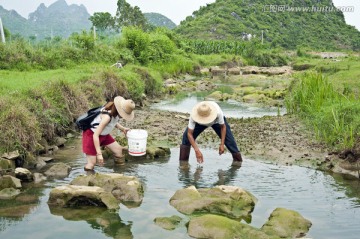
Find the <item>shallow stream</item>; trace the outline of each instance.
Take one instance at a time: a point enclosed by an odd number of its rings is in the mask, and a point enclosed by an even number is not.
[[[0,237],[9,239],[16,238],[119,238],[153,239],[166,238],[190,238],[187,234],[185,224],[190,218],[178,212],[169,204],[169,200],[176,190],[192,185],[201,188],[224,184],[238,186],[250,191],[258,200],[253,213],[251,222],[243,222],[259,228],[264,224],[273,210],[277,207],[281,207],[297,211],[313,223],[307,237],[317,239],[358,239],[360,232],[360,182],[356,180],[346,180],[340,175],[331,175],[310,169],[293,166],[280,166],[262,163],[245,158],[241,168],[231,168],[231,155],[227,154],[220,156],[212,149],[203,149],[205,163],[201,166],[197,166],[193,151],[191,152],[189,169],[183,169],[179,167],[178,158],[179,149],[175,148],[171,149],[171,156],[154,160],[143,160],[129,161],[123,166],[114,166],[111,159],[107,160],[105,166],[95,168],[99,172],[114,172],[138,177],[145,187],[144,199],[141,205],[137,207],[127,207],[121,204],[119,212],[111,213],[103,209],[85,210],[66,209],[50,210],[47,203],[51,189],[60,185],[67,184],[79,175],[84,174],[83,167],[86,160],[81,152],[81,143],[78,139],[56,153],[54,162],[63,162],[69,164],[73,169],[67,178],[60,180],[50,180],[41,185],[25,185],[25,191],[14,200],[0,200]],[[173,231],[167,231],[155,225],[153,221],[155,217],[166,217],[178,214],[183,220],[181,225]],[[195,99],[189,98],[186,104],[193,105]],[[180,111],[182,107],[169,105]],[[163,105],[163,109],[170,109]],[[233,110],[234,114],[239,110]]]
[[[286,113],[286,108],[268,107],[259,107],[252,104],[248,104],[231,100],[227,101],[217,101],[217,102],[223,111],[226,117],[241,118],[246,118],[261,117],[265,115],[274,116],[278,115],[282,115]],[[191,94],[185,98],[175,99],[168,99],[152,105],[153,108],[158,109],[179,112],[185,113],[189,113],[194,105],[199,102],[205,100],[205,98],[199,95]]]

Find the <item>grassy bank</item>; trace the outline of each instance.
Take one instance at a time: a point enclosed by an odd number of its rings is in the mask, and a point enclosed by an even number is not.
[[[305,63],[313,66],[312,69],[304,73],[297,74],[287,97],[286,102],[288,112],[298,114],[308,124],[320,141],[326,142],[332,149],[339,150],[349,149],[353,148],[360,137],[359,133],[360,127],[360,114],[359,93],[360,85],[359,81],[360,75],[360,62],[359,57],[351,57],[334,61],[329,59],[310,59]],[[306,61],[302,58],[301,61]]]

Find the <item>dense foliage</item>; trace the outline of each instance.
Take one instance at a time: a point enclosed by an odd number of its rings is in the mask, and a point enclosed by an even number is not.
[[[120,61],[124,64],[131,63],[139,63],[143,65],[159,62],[167,62],[175,58],[179,55],[184,54],[178,47],[180,44],[179,40],[170,30],[164,29],[156,29],[151,32],[145,32],[139,28],[131,27],[128,28],[124,27],[122,36],[108,37],[104,39],[95,39],[93,33],[85,31],[78,33],[74,33],[67,39],[55,38],[51,40],[46,40],[38,42],[31,42],[21,39],[14,40],[5,44],[0,43],[0,69],[16,69],[21,70],[38,69],[42,70],[49,69],[55,69],[61,67],[70,67],[79,64],[90,62],[104,62],[108,64]]]
[[[113,62],[119,60],[119,53],[116,53],[114,46],[99,42],[95,48],[95,41],[92,34],[85,31],[81,33],[74,33],[69,39],[65,40],[58,38],[52,40],[40,41],[42,42],[32,44],[23,39],[15,40],[5,44],[0,44],[0,69],[14,69],[23,70],[38,69],[42,70],[49,69],[55,69],[61,67],[69,67],[88,62]]]
[[[266,67],[275,66],[279,66],[288,65],[289,57],[284,54],[280,49],[273,48],[268,44],[263,44],[257,40],[245,41],[237,41],[215,40],[184,40],[185,50],[197,54],[202,54],[206,55],[213,54],[228,54],[241,55],[250,65],[254,65]]]
[[[217,0],[216,2],[200,8],[182,22],[176,31],[184,36],[192,39],[233,40],[246,40],[254,38],[263,40],[275,46],[280,46],[289,49],[295,49],[301,46],[314,49],[335,50],[341,49],[360,50],[360,32],[353,27],[346,24],[344,18],[342,11],[335,11],[335,8],[331,1],[325,0],[306,0],[302,1],[276,0]],[[324,6],[334,10],[325,11]]]

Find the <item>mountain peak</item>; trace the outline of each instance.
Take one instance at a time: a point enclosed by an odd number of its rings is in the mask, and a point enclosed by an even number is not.
[[[66,1],[64,0],[57,0],[57,1],[50,5],[49,8],[52,7],[67,7],[68,5]]]
[[[73,4],[69,6],[65,0],[59,0],[47,7],[42,2],[33,13],[30,13],[28,19],[23,18],[14,11],[14,14],[10,11],[4,10],[0,6],[0,14],[2,18],[4,26],[13,34],[19,34],[25,37],[34,36],[38,39],[42,39],[55,36],[69,37],[72,33],[90,29],[92,24],[89,19],[90,15],[87,11],[84,5],[77,5]]]

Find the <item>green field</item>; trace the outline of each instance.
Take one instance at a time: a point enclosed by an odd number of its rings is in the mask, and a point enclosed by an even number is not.
[[[104,64],[97,64],[93,63],[91,64],[86,64],[82,65],[72,68],[65,69],[45,70],[41,71],[37,70],[31,71],[1,70],[0,73],[0,95],[6,95],[11,94],[17,92],[21,92],[25,90],[42,87],[51,82],[62,81],[69,83],[76,83],[83,79],[86,79],[97,73],[102,71],[109,67]]]

